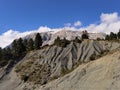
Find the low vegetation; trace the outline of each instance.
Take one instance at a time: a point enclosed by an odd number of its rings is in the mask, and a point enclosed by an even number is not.
[[[61,68],[61,76],[63,76],[73,71],[75,69],[73,68],[69,70],[67,68],[66,70],[63,68]]]
[[[15,73],[16,71],[20,77],[21,80],[25,82],[30,81],[28,82],[33,82],[35,84],[41,84],[42,85],[47,83],[50,79],[50,77],[51,73],[50,68],[51,70],[50,65],[46,64],[41,65],[36,63],[37,64],[34,64],[34,60],[29,60],[29,61],[21,65],[17,65],[15,69]]]
[[[30,78],[26,75],[21,75],[20,78],[22,80],[25,82]]]
[[[88,58],[92,61],[96,59],[96,54],[92,54],[92,55]]]
[[[88,60],[93,61],[99,58],[108,54],[109,50],[105,50],[101,51],[99,55],[97,55],[94,53],[88,58],[90,59]]]

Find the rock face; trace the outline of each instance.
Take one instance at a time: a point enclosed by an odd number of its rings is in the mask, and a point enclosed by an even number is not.
[[[118,85],[119,79],[119,70],[120,50],[118,50],[114,54],[113,49],[114,50],[119,47],[120,47],[120,43],[101,41],[90,40],[86,40],[81,43],[75,43],[71,42],[68,46],[64,48],[53,45],[52,46],[44,47],[43,49],[39,50],[32,51],[25,56],[12,70],[9,74],[4,75],[4,77],[0,79],[0,90],[99,90],[97,89],[104,90],[110,90],[116,88],[120,89],[119,87],[118,87],[114,85]],[[112,51],[113,53],[106,56],[105,56],[104,55],[108,50]],[[97,59],[97,57],[101,59],[95,61],[89,61],[92,60]],[[105,57],[100,58],[102,55]],[[87,62],[89,63],[84,63]]]

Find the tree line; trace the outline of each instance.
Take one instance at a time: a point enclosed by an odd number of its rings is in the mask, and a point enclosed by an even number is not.
[[[11,60],[14,62],[18,62],[20,60],[25,56],[27,52],[34,50],[37,50],[41,48],[43,42],[42,39],[41,35],[38,33],[37,33],[35,37],[35,40],[31,39],[33,38],[28,39],[24,39],[20,38],[18,39],[13,41],[11,45],[12,46],[9,46],[5,48],[4,49],[0,48],[0,67],[4,66]],[[54,46],[55,45],[62,47],[65,47],[71,42],[65,38],[64,39],[60,39],[60,37],[57,37],[54,42]],[[82,39],[88,39],[88,34],[86,30],[84,33],[83,31]],[[77,36],[73,41],[73,42],[80,43],[82,42],[80,39],[79,40]]]
[[[9,46],[5,48],[4,49],[0,48],[0,65],[1,67],[7,64],[9,60],[14,60],[14,61],[18,60],[22,58],[26,55],[26,53],[33,50],[37,50],[41,48],[43,42],[42,39],[41,35],[38,33],[37,33],[35,37],[35,40],[31,39],[33,38],[29,39],[24,39],[20,38],[16,40],[13,41],[11,45],[12,46]]]
[[[60,47],[65,47],[69,44],[70,44],[71,41],[67,40],[66,38],[60,39],[59,35],[54,41],[54,45],[56,45]],[[71,40],[76,43],[81,43],[83,41],[81,40],[88,39],[89,39],[89,36],[87,31],[86,30],[82,32],[81,39],[80,39],[77,37],[76,36],[74,40]]]

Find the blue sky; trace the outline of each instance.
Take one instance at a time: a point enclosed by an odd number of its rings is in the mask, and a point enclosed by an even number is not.
[[[47,26],[52,28],[63,27],[65,23],[73,23],[78,20],[80,20],[83,24],[85,26],[90,24],[91,23],[98,22],[100,14],[103,13],[109,13],[116,12],[120,13],[120,1],[118,0],[108,0],[110,1],[102,0],[0,0],[0,34],[10,29],[21,31],[31,30],[39,28],[41,26]]]
[[[83,30],[87,30],[90,32],[94,32],[96,33],[101,32],[105,33],[116,32],[120,29],[120,0],[94,0],[0,0],[0,47],[4,47],[10,44],[13,40],[17,38],[22,37],[30,33],[36,32],[61,30],[65,28],[67,29],[74,30],[78,30],[82,31]]]

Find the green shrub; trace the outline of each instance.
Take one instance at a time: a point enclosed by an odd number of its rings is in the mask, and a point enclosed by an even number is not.
[[[58,79],[59,76],[54,76],[50,78],[49,81],[51,81],[57,79]]]
[[[60,39],[60,37],[57,37],[54,42],[54,45],[56,45],[60,47],[66,47],[69,43],[70,45],[70,41],[65,38],[64,39]]]
[[[101,51],[100,55],[102,56],[107,54],[109,51],[110,50],[104,50],[102,51]]]
[[[20,76],[21,80],[23,80],[25,83],[27,81],[29,77],[26,75],[22,75]]]
[[[88,58],[93,61],[94,60],[96,59],[96,54],[93,54]]]
[[[87,31],[86,30],[82,32],[82,37],[81,35],[82,40],[85,39],[89,39],[89,36]]]
[[[0,68],[3,67],[8,64],[8,61],[4,60],[0,60]]]
[[[76,43],[81,43],[82,41],[77,37],[72,41]]]
[[[21,71],[21,67],[17,65],[15,68],[15,72],[17,73]]]
[[[67,68],[66,70],[63,68],[61,68],[61,75],[63,76],[73,71],[75,69],[73,68],[69,70]]]
[[[102,39],[98,37],[97,39],[98,41],[102,40]]]

